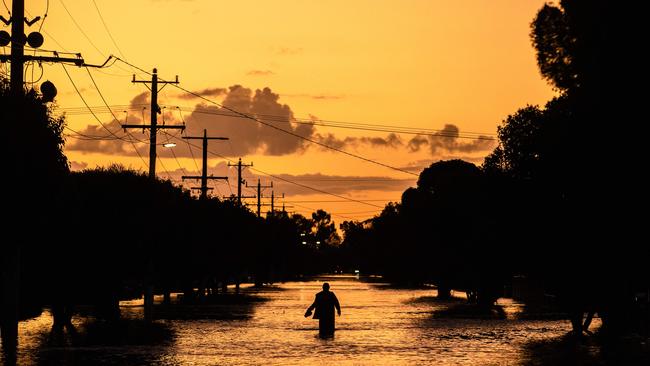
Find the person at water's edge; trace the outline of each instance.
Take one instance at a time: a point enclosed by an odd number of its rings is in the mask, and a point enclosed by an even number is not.
[[[323,291],[316,294],[314,303],[306,310],[305,317],[309,317],[312,313],[312,310],[316,309],[313,316],[314,319],[319,319],[319,336],[331,336],[334,334],[335,326],[335,317],[334,312],[335,308],[340,317],[341,311],[339,302],[335,294],[329,290],[329,283],[323,283]]]

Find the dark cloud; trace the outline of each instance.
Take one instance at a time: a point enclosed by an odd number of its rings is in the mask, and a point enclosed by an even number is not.
[[[289,105],[280,103],[280,96],[268,88],[253,90],[237,84],[226,89],[216,88],[205,89],[201,94],[223,95],[222,106],[203,103],[198,103],[190,114],[184,114],[186,125],[185,135],[200,136],[205,128],[210,136],[228,137],[229,141],[210,141],[210,151],[217,154],[231,156],[242,156],[252,154],[261,154],[279,156],[304,152],[311,144],[297,135],[339,149],[367,147],[390,149],[406,148],[412,152],[417,152],[426,146],[434,157],[460,153],[469,154],[492,149],[494,140],[482,139],[465,140],[461,138],[458,127],[448,124],[438,134],[431,136],[416,136],[407,141],[394,132],[383,136],[340,137],[331,133],[318,133],[314,124],[294,123],[293,112]],[[67,150],[95,153],[135,156],[136,152],[131,142],[135,143],[142,155],[147,156],[148,130],[129,129],[128,134],[121,129],[124,118],[119,121],[104,122],[104,127],[91,124],[80,132],[86,136],[99,136],[107,139],[79,138],[69,140]],[[192,146],[171,136],[179,137],[179,130],[161,130],[157,140],[160,144],[173,139],[177,144],[173,151],[177,157],[200,156],[200,142],[195,140],[190,142]],[[149,103],[149,93],[145,92],[135,96],[130,102],[130,109],[135,111],[128,114],[128,124],[148,123],[150,110],[143,113],[137,111]],[[182,124],[181,116],[174,108],[163,108],[158,124]],[[228,108],[262,120],[267,126],[254,120],[235,115]],[[159,154],[171,153],[160,147]],[[317,116],[309,116],[314,121],[318,121]],[[159,104],[165,105],[162,99]]]
[[[428,167],[432,164],[439,161],[445,161],[449,160],[458,159],[465,161],[470,162],[476,165],[481,165],[484,159],[484,156],[475,156],[451,154],[438,155],[435,159],[423,159],[410,162],[403,166],[400,166],[399,169],[408,171],[419,174],[423,170]]]
[[[193,112],[185,115],[186,135],[199,137],[205,128],[210,136],[229,137],[229,142],[210,141],[210,150],[222,155],[241,156],[255,153],[278,156],[304,152],[311,143],[293,135],[316,140],[329,146],[340,148],[366,146],[389,148],[396,148],[405,144],[397,134],[390,134],[385,137],[346,137],[341,139],[332,134],[319,135],[316,131],[314,125],[292,123],[294,116],[290,107],[279,102],[279,95],[268,88],[254,90],[238,85],[234,85],[227,89],[215,88],[204,90],[209,93],[225,95],[222,105],[247,115],[259,118],[272,127],[261,124],[253,120],[236,116],[226,108],[201,103],[195,106]],[[130,141],[134,141],[141,150],[141,154],[146,151],[147,133],[137,129],[130,129],[128,135],[122,131],[121,125],[125,120],[117,121],[105,122],[104,126],[122,139],[116,139],[104,127],[97,125],[90,125],[80,132],[84,135],[109,137],[109,140],[88,139],[77,139],[70,142],[67,147],[71,151],[94,152],[121,155],[137,155]],[[180,157],[188,157],[199,154],[196,148],[184,143],[178,141],[173,153]],[[169,109],[163,109],[158,123],[181,124],[180,115]],[[149,103],[149,92],[144,92],[135,96],[130,103],[130,108],[136,110]],[[137,112],[128,114],[128,124],[141,124],[143,115],[147,122],[149,112],[141,113]],[[163,143],[171,138],[168,134],[178,136],[178,130],[159,132],[158,142]],[[191,145],[201,146],[196,140]],[[290,132],[295,135],[288,134],[277,129]],[[144,141],[139,144],[136,140]],[[161,153],[166,152],[161,148]],[[164,105],[164,101],[159,102]]]
[[[209,113],[226,114],[233,114],[226,109],[211,105],[201,104],[189,115],[186,119],[189,134],[195,135],[207,128],[211,135],[226,136],[230,138],[227,153],[238,156],[254,153],[260,153],[270,155],[284,155],[303,151],[306,147],[306,141],[268,126],[263,125],[251,119],[226,116],[216,116]],[[231,86],[222,103],[226,107],[233,109],[247,115],[263,118],[267,116],[274,116],[270,119],[263,119],[266,124],[288,131],[293,134],[307,138],[311,137],[315,131],[315,126],[308,124],[295,124],[290,122],[294,117],[291,109],[288,105],[279,103],[279,95],[272,92],[270,88],[259,89],[254,91],[239,85]]]
[[[218,88],[207,88],[202,90],[196,91],[193,92],[204,97],[218,97],[227,93],[227,89],[225,88],[220,88],[216,87]],[[188,99],[193,99],[198,98],[192,94],[184,93],[183,94],[179,94],[175,96],[176,98],[190,100]]]
[[[459,128],[452,124],[446,124],[442,130],[436,134],[424,136],[420,135],[414,137],[408,142],[407,146],[411,152],[419,152],[423,146],[428,146],[430,152],[432,156],[439,155],[446,152],[454,153],[455,152],[470,153],[490,150],[494,148],[496,142],[493,138],[486,136],[479,136],[474,139],[465,139],[461,140]]]
[[[150,96],[150,92],[142,92],[134,97],[130,102],[131,107],[132,106],[138,106],[144,104],[150,105],[150,101],[149,96]]]
[[[412,152],[416,152],[420,151],[421,147],[424,145],[428,145],[428,139],[424,137],[420,136],[416,136],[409,140],[409,141],[407,145],[408,149]]]
[[[252,76],[268,76],[276,74],[273,71],[269,70],[251,70],[247,72],[247,75]]]
[[[317,134],[313,137],[320,143],[340,149],[344,148],[348,146],[358,147],[362,145],[370,146],[375,148],[379,147],[388,148],[397,148],[404,145],[403,141],[397,134],[393,133],[388,134],[386,137],[346,137],[341,139],[330,133],[326,134]]]
[[[66,149],[72,151],[79,151],[85,153],[98,153],[121,156],[138,156],[133,146],[137,146],[141,154],[146,155],[148,140],[148,134],[139,129],[129,129],[128,133],[124,131],[121,125],[125,123],[132,124],[139,124],[143,123],[141,116],[148,113],[136,113],[130,113],[118,121],[114,120],[105,122],[101,125],[88,125],[85,129],[81,130],[79,136],[72,134],[75,138],[70,138],[66,145]],[[148,105],[150,92],[144,92],[135,96],[130,102],[130,106],[129,110],[140,110],[143,104]],[[175,124],[180,123],[170,111],[163,110],[162,116],[158,118],[160,122]]]
[[[381,147],[396,148],[404,145],[403,141],[399,136],[394,133],[389,133],[386,138],[376,137],[364,137],[358,138],[358,141],[364,144],[368,144],[374,147]]]
[[[88,163],[84,162],[70,161],[70,170],[75,171],[80,171],[85,169],[88,167]]]
[[[287,182],[288,181],[295,182],[329,192],[337,194],[357,194],[363,191],[383,191],[387,192],[402,191],[414,184],[417,178],[399,179],[383,176],[351,176],[329,175],[320,173],[295,175],[289,174],[275,174],[279,179],[257,174],[249,168],[244,168],[242,175],[250,187],[257,184],[259,178],[264,186],[273,181],[273,190],[278,198],[283,193],[288,196],[318,194],[313,190]],[[213,181],[209,185],[217,188],[221,195],[229,195],[236,190],[236,180],[237,173],[236,168],[228,167],[227,162],[220,162],[209,167],[209,174],[216,176],[229,176],[229,182],[221,181]],[[178,169],[169,172],[158,172],[162,177],[167,178],[167,173],[171,176],[172,180],[178,184],[182,184],[187,188],[197,186],[197,181],[190,180],[182,181],[181,176],[186,175],[200,175],[199,171],[182,170]],[[243,195],[252,195],[256,193],[253,188],[244,188]],[[266,203],[271,194],[271,189],[266,189],[263,193]],[[218,193],[216,188],[214,194]]]
[[[293,175],[285,174],[278,174],[279,177],[330,192],[343,195],[365,191],[402,191],[414,184],[417,178],[399,179],[387,177],[359,176],[349,176],[327,175],[318,173],[316,174]],[[301,187],[282,181],[274,180],[275,191],[291,195],[297,195],[316,194],[313,190]]]

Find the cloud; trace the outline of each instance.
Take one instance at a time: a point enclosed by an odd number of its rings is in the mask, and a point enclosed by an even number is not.
[[[69,91],[65,91],[61,94],[66,95],[76,95],[77,93],[77,91],[75,90],[67,90]],[[84,87],[79,87],[79,92],[83,94],[89,91],[91,89]]]
[[[420,151],[421,147],[424,146],[428,145],[428,139],[422,136],[416,136],[409,140],[407,147],[412,152],[416,152]]]
[[[130,106],[138,106],[144,104],[148,105],[150,104],[149,97],[150,93],[148,92],[142,92],[134,97],[130,102]]]
[[[295,55],[300,54],[304,51],[302,47],[294,47],[296,48],[288,47],[280,47],[276,49],[275,48],[275,53],[279,55]]]
[[[403,166],[400,166],[399,169],[406,170],[415,173],[419,174],[423,170],[428,167],[432,164],[441,161],[445,161],[449,160],[458,159],[479,165],[483,164],[484,156],[476,156],[452,154],[446,154],[444,155],[440,155],[433,159],[422,159],[410,162]]]
[[[113,120],[105,122],[101,125],[89,125],[85,128],[79,131],[80,135],[73,134],[66,145],[66,149],[72,151],[78,151],[84,153],[99,153],[118,156],[137,156],[136,151],[132,145],[137,145],[141,154],[146,155],[148,139],[148,135],[137,129],[129,129],[128,133],[123,130],[122,124],[126,123],[131,124],[139,124],[143,123],[139,113],[132,113],[119,120]],[[149,105],[149,92],[143,92],[135,96],[130,102],[130,110],[142,108],[142,104]],[[163,120],[167,123],[175,124],[179,123],[175,118],[171,112],[164,111],[160,119],[161,124]]]
[[[358,138],[359,143],[368,144],[374,147],[384,147],[395,148],[399,147],[403,145],[402,139],[394,133],[389,133],[386,138],[378,137],[364,137]]]
[[[320,143],[340,149],[342,149],[349,146],[358,147],[362,145],[370,146],[376,148],[382,147],[383,148],[397,148],[404,145],[404,143],[399,135],[392,133],[389,134],[385,137],[346,137],[341,139],[330,133],[326,134],[321,134],[317,133],[314,137]]]
[[[202,136],[204,128],[213,137],[228,137],[230,141],[210,141],[210,151],[219,155],[236,156],[259,154],[278,156],[303,153],[309,148],[324,149],[304,140],[309,139],[338,149],[371,148],[394,149],[404,148],[413,153],[421,151],[426,147],[433,158],[461,153],[467,155],[492,149],[494,140],[483,139],[463,140],[457,126],[448,123],[440,133],[430,136],[418,135],[407,140],[394,132],[383,136],[366,136],[344,137],[331,133],[320,133],[312,123],[294,123],[294,115],[290,106],[280,102],[280,95],[267,88],[253,90],[237,84],[227,88],[209,88],[199,92],[203,94],[223,95],[222,106],[198,102],[189,114],[184,114],[186,125],[185,136]],[[133,143],[138,147],[140,155],[147,156],[148,130],[130,129],[126,134],[120,125],[126,122],[124,118],[119,121],[106,121],[103,126],[89,125],[79,132],[83,135],[70,140],[66,148],[72,151],[130,156],[137,156]],[[160,130],[157,142],[175,141],[177,145],[173,151],[177,157],[200,157],[200,141],[195,140],[188,143],[179,139],[180,130]],[[130,102],[131,110],[137,110],[128,115],[128,124],[142,124],[143,114],[136,111],[149,103],[149,92],[137,94]],[[181,124],[180,115],[170,108],[163,109],[158,124]],[[260,119],[263,123],[234,114],[229,109],[238,111],[245,115]],[[172,153],[159,147],[159,156]],[[315,122],[319,120],[317,116],[309,116]],[[144,114],[145,124],[148,120],[148,112]],[[160,104],[166,105],[161,99]]]
[[[415,183],[416,178],[403,179],[399,179],[387,177],[365,176],[350,176],[328,175],[317,173],[315,174],[294,175],[284,174],[279,174],[278,177],[299,183],[332,193],[339,194],[348,194],[366,191],[402,191]],[[316,194],[313,190],[305,188],[283,181],[274,180],[275,192],[283,192],[289,195],[297,195]]]
[[[70,170],[75,171],[80,171],[85,169],[88,167],[88,163],[84,162],[70,161]]]
[[[399,179],[383,176],[366,176],[356,175],[352,176],[330,175],[318,173],[310,174],[287,174],[279,173],[274,175],[279,179],[272,178],[264,175],[259,175],[249,168],[244,168],[242,174],[248,185],[255,186],[259,178],[264,186],[273,182],[273,190],[280,203],[279,198],[283,193],[287,196],[319,194],[305,186],[313,187],[329,192],[342,195],[349,194],[358,195],[359,192],[368,191],[401,192],[416,183],[417,178]],[[216,195],[218,190],[222,195],[229,195],[236,190],[237,169],[230,166],[225,162],[220,162],[209,167],[209,174],[216,176],[229,176],[229,182],[215,180],[210,182],[209,186],[219,188],[212,192]],[[195,180],[188,180],[182,181],[181,176],[186,175],[201,175],[199,171],[182,170],[178,169],[168,172],[173,181],[186,187],[196,187],[199,183]],[[252,195],[256,193],[254,188],[244,188],[242,195]],[[263,192],[264,202],[269,200],[271,193],[271,189],[267,189]],[[159,172],[162,177],[167,178],[167,172]],[[295,182],[304,185],[300,186],[286,181]],[[232,185],[229,189],[228,184]]]
[[[441,131],[432,135],[418,135],[409,140],[407,147],[412,152],[419,152],[424,146],[428,146],[431,155],[435,156],[445,152],[455,152],[470,153],[483,151],[487,151],[493,149],[496,143],[494,139],[488,136],[478,136],[477,138],[461,141],[460,132],[459,128],[452,124],[446,124]]]
[[[303,93],[301,94],[283,94],[281,95],[286,97],[293,98],[307,98],[317,100],[340,100],[345,98],[345,96],[343,95],[320,94],[309,94]]]
[[[263,125],[256,121],[234,115],[228,109],[202,103],[197,104],[190,114],[185,115],[186,129],[185,134],[189,136],[201,136],[205,128],[210,136],[229,137],[229,142],[210,141],[210,151],[223,155],[240,156],[257,153],[278,156],[302,152],[306,149],[308,142],[295,136],[312,137],[316,128],[309,124],[295,124],[290,122],[293,118],[293,113],[289,105],[279,103],[279,95],[274,93],[268,88],[253,90],[235,84],[226,90],[222,105],[253,117],[274,116],[269,119],[265,119],[265,123],[273,127]],[[136,154],[131,142],[138,146],[141,154],[146,154],[148,135],[139,129],[129,129],[128,134],[124,133],[121,126],[126,120],[106,122],[102,125],[89,125],[79,133],[83,135],[71,141],[65,148],[72,151],[80,151],[86,153],[100,153],[132,156]],[[188,157],[200,155],[200,141],[192,141],[188,144],[178,139],[179,130],[161,130],[158,135],[158,142],[163,143],[168,140],[173,140],[178,145],[173,149],[177,157]],[[181,124],[180,116],[169,109],[164,110],[159,119],[159,125],[164,121],[168,124]],[[136,95],[130,102],[131,109],[139,109],[141,105],[149,99],[149,92]],[[142,124],[141,113],[135,112],[128,116],[128,124]],[[166,154],[165,149],[159,148],[159,154]],[[288,134],[277,129],[281,129],[292,133]],[[216,93],[218,88],[211,89]],[[160,105],[166,104],[161,100]]]
[[[194,91],[194,93],[200,95],[204,97],[218,97],[227,94],[228,89],[224,88],[215,87],[217,88],[208,88],[198,91]],[[176,98],[183,99],[187,100],[197,98],[197,97],[191,94],[187,93],[183,93],[175,96]]]
[[[252,76],[270,76],[275,74],[273,71],[269,70],[251,70],[247,72],[247,75]]]
[[[222,103],[226,107],[233,109],[247,115],[256,116],[272,127],[265,126],[251,119],[227,116],[233,114],[227,109],[212,105],[199,104],[191,114],[187,116],[188,134],[196,135],[207,129],[211,135],[226,136],[230,138],[228,146],[230,154],[238,156],[254,153],[278,156],[305,151],[306,141],[278,130],[282,129],[296,135],[308,138],[314,134],[315,126],[308,124],[295,124],[290,122],[294,117],[291,108],[287,105],[279,102],[279,95],[273,92],[270,88],[258,89],[254,91],[237,84],[230,87]],[[226,114],[226,116],[215,116],[214,114]],[[273,116],[273,118],[263,118],[266,116]]]

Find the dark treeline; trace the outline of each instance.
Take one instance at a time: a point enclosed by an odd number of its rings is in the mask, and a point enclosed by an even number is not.
[[[153,285],[155,294],[163,294],[168,302],[170,292],[183,292],[183,301],[201,301],[212,295],[227,291],[226,285],[252,281],[258,285],[319,273],[326,269],[326,257],[321,254],[331,240],[338,240],[334,224],[326,212],[318,211],[308,218],[298,214],[289,215],[285,212],[269,213],[266,218],[259,218],[246,207],[238,205],[234,199],[222,200],[216,198],[201,200],[192,197],[188,191],[174,185],[169,181],[149,179],[146,174],[115,165],[107,167],[68,173],[62,195],[63,199],[57,231],[65,233],[65,237],[52,242],[45,236],[25,244],[23,252],[23,287],[28,295],[21,300],[37,312],[44,305],[52,305],[57,325],[64,325],[72,314],[75,305],[86,304],[95,306],[97,316],[108,319],[119,319],[119,300],[140,298],[149,282]]]
[[[119,319],[119,300],[140,298],[149,284],[155,293],[165,295],[166,302],[171,292],[183,292],[183,301],[196,302],[225,291],[228,285],[251,281],[258,285],[319,273],[328,269],[328,249],[340,241],[330,215],[320,209],[310,217],[282,212],[268,213],[266,218],[259,218],[233,198],[199,200],[169,181],[148,178],[146,174],[116,165],[70,173],[63,147],[64,118],[54,118],[49,105],[33,90],[20,97],[11,94],[7,79],[0,82],[0,118],[7,127],[2,152],[13,179],[3,179],[6,216],[2,253],[2,290],[3,324],[11,323],[11,291],[19,289],[18,304],[19,318],[24,319],[38,315],[46,305],[52,309],[55,327],[68,325],[77,305],[92,305],[98,318]],[[11,270],[17,265],[19,277]],[[20,286],[12,284],[18,277]]]
[[[367,274],[381,274],[392,282],[406,284],[435,283],[441,297],[449,296],[452,289],[466,290],[475,303],[489,307],[513,285],[513,277],[527,278],[528,287],[540,290],[524,300],[542,303],[549,294],[570,315],[575,331],[582,331],[584,314],[597,311],[612,334],[629,330],[646,331],[650,270],[643,246],[645,237],[642,212],[647,198],[642,161],[644,155],[642,134],[630,127],[644,119],[639,95],[633,85],[644,70],[634,53],[642,43],[630,17],[643,11],[602,1],[563,0],[559,5],[544,5],[531,24],[531,36],[542,75],[557,89],[559,95],[544,106],[525,106],[504,120],[498,131],[499,145],[480,167],[460,160],[438,161],[422,171],[416,186],[405,191],[400,202],[387,204],[381,214],[365,222],[346,221],[340,225],[345,240],[340,239],[330,215],[320,209],[309,217],[273,211],[264,220],[231,200],[196,200],[186,191],[164,180],[150,180],[142,173],[115,166],[71,173],[63,149],[63,118],[54,118],[46,104],[34,90],[17,99],[9,93],[7,81],[0,82],[0,119],[3,123],[2,155],[12,179],[2,180],[7,217],[2,248],[3,281],[11,281],[6,258],[16,258],[16,248],[20,248],[20,309],[22,319],[39,313],[46,304],[52,307],[58,325],[68,321],[75,304],[93,304],[99,317],[118,318],[118,300],[140,297],[149,283],[156,293],[183,292],[185,301],[194,301],[222,291],[224,286],[250,280],[259,285],[322,272],[359,270]]]
[[[626,330],[648,331],[648,289],[650,285],[650,271],[643,248],[646,236],[641,212],[648,197],[643,176],[644,135],[632,127],[644,119],[642,103],[635,84],[641,75],[647,75],[639,54],[641,9],[629,2],[613,4],[603,1],[562,0],[559,5],[545,4],[531,23],[531,37],[541,74],[559,93],[544,106],[526,106],[509,116],[498,129],[499,145],[480,167],[458,160],[435,163],[423,171],[416,187],[404,192],[401,203],[388,205],[380,215],[366,223],[346,222],[341,227],[345,231],[344,256],[348,266],[384,274],[398,281],[430,281],[438,284],[444,297],[450,287],[470,290],[479,303],[490,304],[511,284],[513,276],[526,278],[528,288],[538,288],[536,301],[543,301],[544,294],[554,296],[569,316],[577,333],[589,323],[582,323],[584,314],[599,312],[605,327],[615,333]]]

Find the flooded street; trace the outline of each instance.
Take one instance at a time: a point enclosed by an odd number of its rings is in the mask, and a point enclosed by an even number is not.
[[[142,331],[143,325],[123,328],[115,340],[70,341],[76,336],[68,333],[57,339],[48,332],[52,321],[46,311],[38,318],[20,324],[21,340],[18,365],[141,365],[145,364],[166,365],[412,365],[430,364],[451,365],[515,365],[531,363],[527,346],[532,342],[560,338],[570,330],[569,322],[560,320],[527,320],[515,319],[522,306],[503,299],[499,299],[504,319],[462,316],[449,316],[448,308],[463,302],[439,303],[431,298],[437,294],[433,289],[397,289],[384,285],[341,276],[327,279],[342,305],[342,316],[337,318],[337,330],[334,339],[318,339],[318,321],[302,317],[305,310],[312,302],[324,279],[280,284],[257,291],[246,290],[263,299],[252,303],[216,306],[205,314],[189,313],[190,309],[177,312],[166,320],[156,320],[153,341],[143,344],[129,341],[130,333]],[[84,315],[74,318],[79,337],[94,338]],[[139,319],[142,308],[125,302],[122,311],[125,318]],[[601,326],[597,318],[594,326]]]

